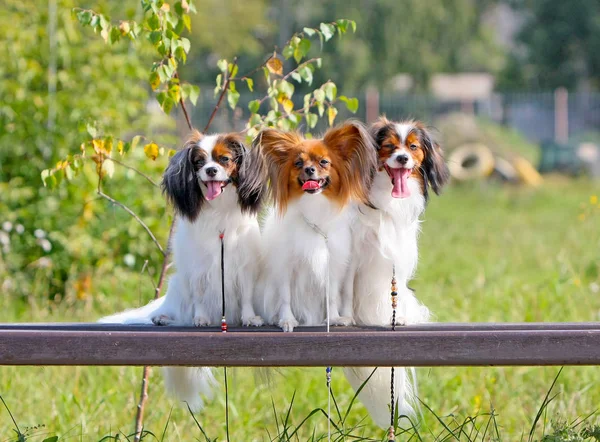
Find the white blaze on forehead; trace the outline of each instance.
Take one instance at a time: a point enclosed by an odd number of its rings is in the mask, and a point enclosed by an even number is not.
[[[210,158],[212,151],[216,144],[218,137],[218,135],[210,135],[202,138],[198,144],[199,147],[207,153],[209,158]]]
[[[402,143],[404,144],[410,132],[416,128],[412,122],[401,122],[403,123],[399,123],[395,124],[395,128],[397,132],[401,142]]]

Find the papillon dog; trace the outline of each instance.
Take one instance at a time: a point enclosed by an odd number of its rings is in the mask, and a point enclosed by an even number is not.
[[[369,200],[378,210],[362,204],[356,212],[356,218],[352,225],[353,249],[349,272],[344,289],[345,297],[352,297],[354,322],[358,325],[391,326],[392,308],[390,297],[392,275],[395,271],[397,293],[397,325],[423,323],[429,319],[429,310],[419,302],[407,284],[414,274],[418,259],[417,241],[420,228],[420,217],[424,211],[431,188],[437,195],[449,179],[449,173],[440,148],[425,125],[418,121],[392,122],[381,116],[369,129],[374,142],[377,156],[377,169],[369,194]],[[378,368],[359,395],[375,422],[383,428],[389,427],[390,417],[389,405],[381,399],[389,396],[390,384],[390,368]],[[414,370],[397,368],[395,374],[395,392],[400,414],[413,415],[412,399],[414,386]],[[359,388],[372,372],[373,368],[345,368],[347,377],[354,388]]]
[[[142,308],[127,311],[99,320],[104,323],[153,323],[157,325],[217,326],[221,324],[222,313],[221,266],[221,234],[223,235],[224,253],[225,312],[228,325],[262,326],[262,318],[256,315],[253,306],[255,284],[259,274],[260,234],[257,218],[266,189],[264,163],[255,152],[249,151],[238,134],[203,135],[195,131],[181,150],[172,157],[163,177],[162,188],[174,207],[177,216],[172,248],[176,273],[170,278],[166,295]],[[181,368],[172,367],[164,369],[167,388],[179,399],[187,402],[195,410],[202,406],[201,394],[208,395],[213,378],[209,368]]]
[[[268,215],[263,231],[264,253],[262,283],[262,300],[258,298],[256,307],[268,323],[276,324],[288,333],[299,325],[308,326],[321,325],[329,318],[330,325],[349,325],[352,321],[352,299],[342,299],[341,292],[343,280],[346,275],[351,253],[350,213],[347,209],[349,202],[354,201],[369,205],[368,195],[372,172],[376,164],[376,150],[372,144],[372,139],[361,123],[349,122],[326,131],[322,139],[308,139],[295,132],[284,132],[274,129],[265,129],[256,138],[255,145],[260,151],[266,163],[275,208]]]

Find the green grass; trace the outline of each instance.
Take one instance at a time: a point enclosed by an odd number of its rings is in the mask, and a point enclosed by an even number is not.
[[[484,184],[451,187],[441,198],[432,198],[423,223],[418,274],[412,285],[441,322],[538,321],[600,321],[600,207],[590,203],[590,196],[600,194],[598,182],[549,181],[540,190]],[[0,392],[22,431],[43,423],[44,427],[30,430],[31,441],[57,434],[60,440],[98,440],[107,435],[132,432],[142,369],[122,367],[0,367]],[[474,440],[477,426],[480,439],[488,422],[485,440],[494,440],[497,431],[503,441],[527,440],[533,421],[560,367],[450,368],[418,369],[419,397],[436,415],[423,408],[423,419],[417,431],[423,441],[442,440]],[[269,441],[281,432],[293,396],[294,400],[287,426],[296,427],[311,411],[327,405],[324,368],[306,369],[282,369],[271,376],[271,382],[259,381],[254,369],[230,369],[230,432],[232,441]],[[102,315],[134,304],[143,293],[147,298],[152,291],[147,276],[116,272],[114,277],[97,283],[97,296],[86,301],[69,301],[52,307],[31,301],[28,305],[0,297],[3,321],[91,321]],[[543,434],[567,434],[561,440],[589,440],[569,438],[567,432],[583,431],[584,423],[573,430],[571,423],[594,412],[600,405],[600,367],[565,367],[551,394],[558,393],[541,415],[533,440],[540,440]],[[152,370],[145,424],[159,439],[168,422],[164,441],[205,440],[189,412],[165,396],[159,369]],[[225,440],[223,393],[218,395],[196,418],[210,439]],[[372,425],[361,404],[355,404],[345,424],[354,435],[381,440],[385,433]],[[322,412],[317,412],[298,430],[299,440],[319,439],[326,431],[327,421]],[[339,369],[333,369],[333,386],[337,403],[344,411],[354,396]],[[12,420],[0,402],[0,441],[17,440]],[[448,432],[464,423],[463,431]],[[475,423],[464,419],[476,415]],[[396,440],[409,440],[407,433]]]

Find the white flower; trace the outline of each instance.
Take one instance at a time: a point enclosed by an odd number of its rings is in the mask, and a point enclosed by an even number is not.
[[[23,233],[25,229],[23,225],[21,224],[17,224],[15,228],[15,229],[18,234],[22,234]]]
[[[38,243],[42,248],[45,252],[49,252],[52,248],[52,245],[49,240],[45,238],[42,238],[38,240]]]
[[[594,282],[592,283],[591,283],[589,287],[592,293],[596,293],[600,292],[600,285],[598,283]]]
[[[11,231],[13,226],[11,222],[7,221],[5,221],[2,225],[3,230],[7,232],[9,232]]]
[[[136,264],[135,263],[136,260],[134,255],[127,253],[124,257],[124,261],[127,266],[132,267]]]
[[[0,244],[7,246],[10,244],[10,239],[9,235],[5,232],[4,231],[0,231]]]
[[[46,232],[44,230],[40,229],[36,229],[34,232],[34,236],[39,239],[44,238],[46,236]]]

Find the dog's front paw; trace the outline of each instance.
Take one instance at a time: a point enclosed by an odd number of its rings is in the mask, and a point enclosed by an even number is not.
[[[285,332],[292,332],[299,324],[297,320],[293,317],[289,318],[287,318],[279,320],[278,324],[281,329]]]
[[[242,317],[242,322],[243,326],[248,326],[259,327],[263,325],[264,325],[264,321],[260,316],[256,315],[246,318]]]
[[[205,316],[201,315],[197,315],[193,318],[193,322],[194,326],[199,327],[205,327],[210,325],[210,319]]]
[[[338,317],[330,318],[329,324],[335,326],[349,326],[353,324],[353,320],[351,317],[345,316],[336,316]],[[325,320],[323,325],[327,325],[327,320]]]
[[[154,317],[151,319],[154,325],[161,326],[166,326],[173,325],[175,321],[173,318],[167,315],[161,314],[163,315],[158,315]]]

